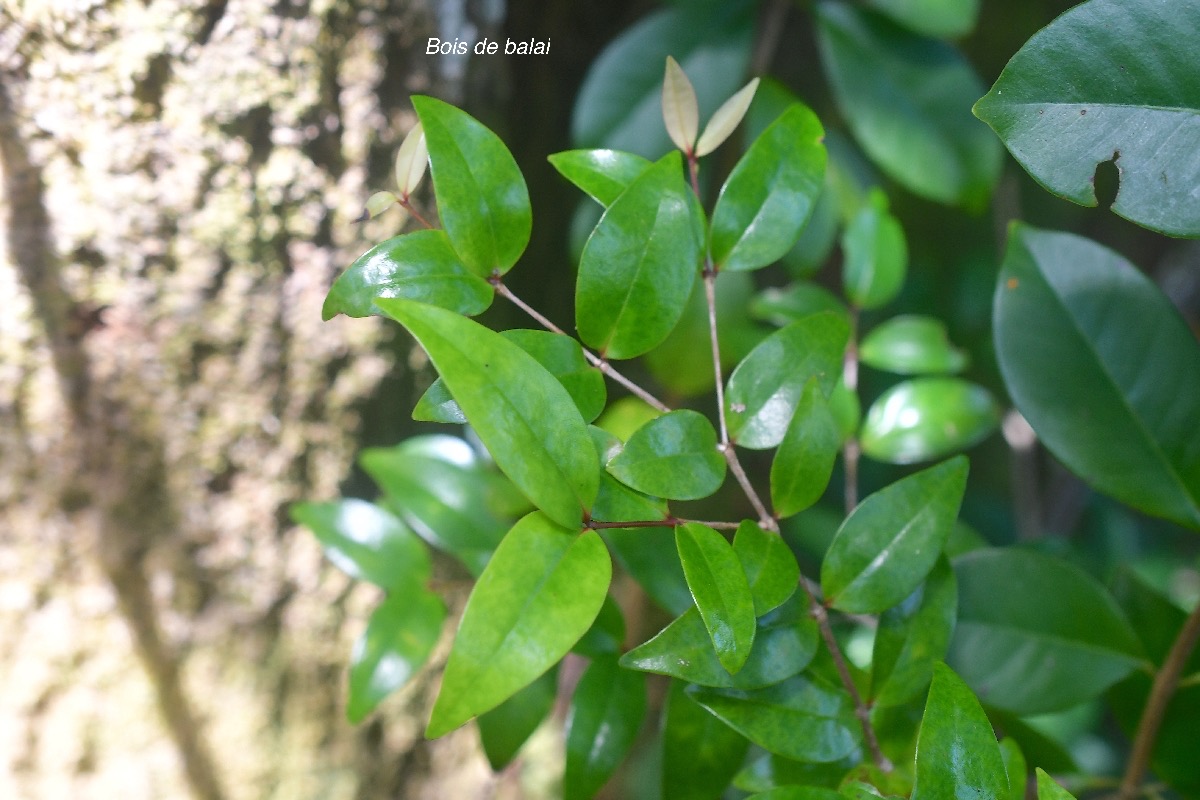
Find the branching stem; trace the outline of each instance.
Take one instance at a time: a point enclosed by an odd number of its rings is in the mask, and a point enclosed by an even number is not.
[[[432,229],[433,225],[429,221],[425,219],[411,202],[407,195],[398,199],[399,204],[421,224],[425,229]]]

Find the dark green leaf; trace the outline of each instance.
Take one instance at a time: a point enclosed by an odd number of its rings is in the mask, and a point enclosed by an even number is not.
[[[368,448],[359,459],[362,467],[383,490],[387,504],[419,535],[431,544],[458,557],[472,573],[478,575],[509,526],[493,509],[485,476],[473,462],[473,455],[465,442],[455,437],[436,435],[409,439],[393,448]]]
[[[1192,2],[1158,2],[1154,0],[1091,0],[1072,9],[1032,37],[1011,60],[989,93],[975,105],[975,113],[992,127],[1020,164],[1047,190],[1088,207],[1098,204],[1092,180],[1098,163],[1114,160],[1122,178],[1112,211],[1136,223],[1175,236],[1200,236],[1200,202],[1194,190],[1200,183],[1200,123],[1200,80],[1195,69],[1196,32],[1200,30],[1200,7]]]
[[[871,405],[863,422],[860,437],[863,454],[887,463],[907,464],[940,458],[970,447],[988,436],[999,424],[1000,410],[989,392],[982,387],[958,378],[926,377],[908,380],[891,387]]]
[[[746,800],[845,800],[843,795],[831,789],[812,786],[783,786],[753,795]]]
[[[774,512],[781,518],[791,516],[813,505],[823,494],[829,482],[837,455],[842,443],[842,435],[815,378],[806,384],[790,424],[772,463],[770,475],[771,500]]]
[[[536,505],[558,523],[577,527],[597,494],[599,472],[595,452],[585,424],[564,387],[530,355],[500,335],[468,319],[436,307],[400,300],[379,300],[384,313],[402,323],[425,348],[446,385],[502,471]]]
[[[352,577],[373,583],[385,589],[396,589],[423,585],[431,575],[431,563],[428,551],[406,525],[387,511],[369,502],[350,498],[338,502],[293,504],[289,509],[292,520],[311,529],[331,562]]]
[[[1200,389],[1200,347],[1177,311],[1155,286],[1119,255],[1081,237],[1016,225],[1010,230],[1009,245],[999,278],[994,305],[995,343],[1001,370],[1016,405],[1054,455],[1093,486],[1139,509],[1200,530]]]
[[[604,529],[603,537],[613,554],[625,569],[657,604],[670,614],[680,614],[693,605],[692,599],[674,542],[664,531],[648,530],[644,528]],[[622,485],[609,478],[616,487]]]
[[[829,394],[841,373],[843,356],[849,333],[847,322],[835,313],[823,312],[809,316],[788,325],[764,339],[736,368],[729,379],[726,395],[727,418],[730,438],[740,445],[752,449],[775,448],[783,439],[805,386],[810,378],[816,377],[823,393]]]
[[[945,559],[939,559],[920,588],[902,602],[882,613],[876,632],[872,661],[871,704],[878,706],[898,705],[910,701],[927,687],[931,678],[933,665],[945,657],[954,627],[957,611],[957,590],[954,573]]]
[[[662,342],[680,319],[698,273],[701,251],[700,226],[693,198],[683,178],[681,157],[676,150],[646,169],[608,208],[584,248],[579,267],[576,294],[576,323],[583,342],[610,358],[623,359],[643,354]]]
[[[794,555],[786,543],[778,533],[769,533],[750,520],[743,520],[736,531],[733,544],[734,550],[746,574],[754,601],[756,615],[760,617],[779,606],[794,594],[798,585],[799,568]]]
[[[623,656],[620,663],[627,668],[667,675],[691,683],[720,688],[757,689],[772,685],[797,674],[809,664],[817,648],[818,634],[816,623],[807,614],[807,609],[799,602],[788,602],[759,620],[750,656],[736,675],[731,675],[720,663],[698,610],[693,606],[653,638]]]
[[[347,717],[351,723],[359,723],[389,694],[404,685],[427,660],[439,637],[446,612],[440,597],[418,586],[410,585],[394,590],[373,612],[366,629],[353,648],[349,673],[349,695],[347,705]]]
[[[992,728],[977,699],[965,683],[944,664],[934,666],[933,678],[917,742],[916,776],[911,800],[942,800],[946,798],[977,798],[981,800],[1007,800],[1009,793],[1008,779],[1001,753]]]
[[[557,525],[537,511],[521,519],[506,536],[471,592],[446,666],[441,687],[426,734],[431,738],[443,735],[477,715],[496,707],[557,663],[589,629],[600,610],[611,580],[611,563],[603,543],[593,530],[581,534]]]
[[[902,479],[866,498],[844,522],[830,546],[821,567],[821,584],[827,603],[837,609],[854,613],[880,613],[895,605],[913,592],[933,567],[954,525],[966,486],[968,464],[964,457],[958,456]]]
[[[692,410],[676,410],[652,420],[634,432],[620,453],[607,464],[608,471],[625,484],[644,493],[672,499],[697,499],[710,496],[719,488],[725,477],[726,461],[718,450],[716,432],[706,417]]]
[[[999,743],[1000,750],[1008,780],[1009,792],[1006,800],[1025,800],[1028,775],[1027,763],[1019,745],[1013,737],[1005,737]]]
[[[858,141],[881,169],[908,189],[928,199],[979,209],[985,205],[1000,174],[1002,151],[994,139],[970,114],[970,106],[985,88],[958,50],[946,43],[909,34],[883,18],[844,3],[824,2],[819,7],[818,41],[823,62],[835,94]]]
[[[905,375],[959,373],[967,366],[967,355],[949,341],[944,323],[937,318],[915,315],[904,315],[892,318],[877,326],[863,338],[859,348],[859,357],[863,363],[878,369]]]
[[[757,318],[782,326],[812,314],[824,311],[831,311],[848,317],[846,307],[832,292],[817,284],[807,281],[793,282],[784,288],[772,287],[764,290],[754,298],[750,306],[750,313]]]
[[[626,635],[625,621],[620,608],[609,595],[605,600],[597,617],[592,626],[588,631],[571,650],[576,653],[592,659],[619,655],[623,649]]]
[[[979,12],[980,0],[868,0],[871,6],[886,14],[902,25],[917,33],[935,37],[958,38],[971,32],[975,25]]]
[[[566,756],[563,800],[587,800],[604,786],[634,743],[646,712],[647,696],[644,676],[618,667],[615,657],[593,661],[581,678],[574,693],[566,723]]]
[[[477,720],[481,743],[491,768],[498,772],[508,766],[524,744],[542,723],[553,708],[557,692],[557,669],[551,669],[537,679],[492,710],[480,715]]]
[[[664,714],[662,783],[665,797],[675,800],[712,800],[720,795],[741,766],[749,746],[746,740],[714,716],[691,700],[684,692],[684,684],[671,680]]]
[[[598,149],[594,150],[573,150],[552,154],[548,159],[558,172],[606,208],[638,177],[650,166],[651,162],[641,156],[616,150]]]
[[[826,160],[822,126],[814,113],[804,105],[796,104],[779,116],[755,141],[734,168],[723,186],[712,215],[710,249],[715,268],[733,271],[758,269],[778,261],[795,244],[814,207],[823,182]]]
[[[424,128],[432,179],[441,222],[452,245],[464,264],[480,277],[487,278],[494,272],[505,273],[513,266],[528,244],[531,230],[531,208],[525,181],[509,150],[495,134],[465,112],[432,97],[414,96],[412,102]]]
[[[948,660],[990,706],[1024,715],[1050,712],[1069,708],[1091,698],[1130,673],[1141,661],[1140,643],[1116,603],[1097,581],[1070,563],[1041,553],[1014,549],[984,549],[970,552],[954,560],[959,590],[959,616]]]
[[[572,122],[572,139],[578,147],[609,147],[656,159],[672,147],[663,123],[661,95],[665,57],[672,54],[693,81],[701,114],[706,118],[742,85],[753,37],[753,17],[750,3],[717,3],[712,10],[668,9],[650,15],[615,39],[593,63],[577,97]]]
[[[889,212],[886,196],[879,189],[873,189],[868,203],[858,210],[850,220],[842,236],[843,264],[843,283],[846,296],[855,307],[866,309],[874,309],[885,305],[893,300],[903,286],[907,271],[908,251],[904,232],[898,221]]]
[[[370,249],[356,260],[333,284],[322,308],[322,317],[325,321],[342,312],[353,318],[380,314],[373,301],[378,297],[401,298],[433,304],[466,315],[479,314],[491,305],[494,290],[489,283],[463,266],[444,232],[439,230],[422,230],[394,237]]]
[[[738,773],[733,784],[738,788],[748,792],[763,792],[775,789],[824,788],[833,791],[850,768],[859,762],[856,752],[838,762],[818,764],[800,762],[768,753],[759,756]],[[813,800],[834,800],[823,793]]]
[[[1173,694],[1162,718],[1150,764],[1155,776],[1168,784],[1184,798],[1200,797],[1200,763],[1196,758],[1196,722],[1200,717],[1200,684],[1195,682],[1195,673],[1191,673],[1193,681],[1186,685],[1181,685]],[[1151,689],[1151,677],[1142,673],[1135,673],[1109,690],[1107,697],[1114,716],[1122,729],[1132,739],[1142,717]]]
[[[852,701],[845,692],[811,678],[796,676],[776,685],[755,691],[689,687],[688,695],[747,738],[770,752],[801,761],[824,762],[839,760],[858,748],[861,730],[854,716]]]
[[[755,636],[756,627],[754,602],[745,571],[728,541],[716,531],[700,523],[690,523],[676,527],[676,544],[688,585],[722,666],[734,675],[739,671],[749,657]]]

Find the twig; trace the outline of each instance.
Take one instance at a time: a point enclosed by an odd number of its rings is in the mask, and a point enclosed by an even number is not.
[[[398,203],[422,225],[425,229],[432,229],[433,225],[421,215],[414,205],[410,201],[407,195],[398,199]]]
[[[858,470],[861,447],[856,437],[852,435],[846,441],[843,446],[844,482],[844,498],[845,514],[850,515],[858,504]],[[850,308],[850,335],[843,361],[843,382],[847,390],[852,393],[857,393],[859,363],[857,338],[858,332],[859,313],[857,308]]]
[[[1132,800],[1138,793],[1139,785],[1149,766],[1157,736],[1172,697],[1176,691],[1183,668],[1200,638],[1200,604],[1196,606],[1183,625],[1154,681],[1136,733],[1130,757],[1117,796],[1121,800]]]
[[[722,370],[721,369],[719,341],[717,327],[715,287],[716,270],[708,259],[703,274],[708,315],[712,359],[717,399],[719,421],[720,443],[723,448],[730,451],[725,405]]]
[[[759,524],[766,530],[779,532],[778,522],[768,510],[750,481],[737,456],[734,446],[730,443],[725,443],[719,446],[732,473],[759,517]]]

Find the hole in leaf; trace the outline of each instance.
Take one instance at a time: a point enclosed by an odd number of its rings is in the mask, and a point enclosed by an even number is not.
[[[1111,159],[1098,164],[1092,181],[1099,208],[1109,209],[1117,196],[1120,186],[1120,169],[1116,163],[1120,156],[1120,151],[1115,151]]]

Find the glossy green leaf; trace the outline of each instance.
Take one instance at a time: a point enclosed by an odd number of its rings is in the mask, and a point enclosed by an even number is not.
[[[427,660],[439,638],[446,613],[445,607],[439,597],[419,586],[409,585],[391,592],[372,614],[365,631],[354,645],[349,670],[349,692],[346,714],[351,723],[361,722],[388,695],[408,682]]]
[[[491,710],[557,663],[589,629],[602,606],[611,578],[611,563],[603,542],[593,530],[580,533],[561,527],[537,511],[521,519],[506,536],[471,592],[451,651],[426,735],[432,739],[453,730],[474,716]]]
[[[716,433],[708,419],[697,412],[685,409],[670,412],[649,422],[634,432],[620,453],[607,464],[608,471],[620,481],[641,492],[670,499],[697,499],[710,496],[719,488],[725,477],[726,461],[718,450]]]
[[[720,533],[699,523],[690,523],[676,527],[676,544],[688,585],[721,665],[731,673],[737,674],[750,655],[755,636],[756,626],[754,602],[746,575],[732,547]]]
[[[852,702],[844,690],[833,688],[816,679],[797,676],[773,686],[753,691],[692,686],[687,692],[690,697],[747,738],[770,752],[801,761],[814,762],[838,761],[859,747],[861,730],[854,715]]]
[[[747,576],[755,606],[755,614],[760,617],[779,606],[794,594],[798,586],[799,568],[793,553],[779,534],[766,532],[755,522],[744,520],[739,526],[734,537],[733,548]]]
[[[590,508],[598,487],[599,470],[587,427],[561,383],[530,355],[497,333],[460,316],[432,306],[399,300],[382,300],[378,303],[385,313],[405,326],[422,345],[455,399],[501,469],[530,500],[556,522],[568,526],[579,526],[583,513]]]
[[[874,706],[900,705],[918,696],[929,684],[934,664],[945,658],[955,624],[957,612],[957,588],[954,573],[945,559],[939,559],[922,585],[907,598],[881,615],[876,632],[872,660],[871,701]]]
[[[387,590],[423,584],[431,577],[431,563],[428,551],[407,525],[387,511],[372,503],[350,498],[338,502],[293,504],[289,509],[292,520],[312,530],[330,561],[353,578],[369,581]]]
[[[609,149],[573,150],[553,154],[547,158],[558,172],[606,208],[639,176],[652,164],[649,160],[635,154]]]
[[[608,208],[585,246],[580,262],[576,293],[577,327],[583,342],[610,358],[631,358],[644,353],[661,343],[679,320],[696,279],[701,251],[694,201],[684,181],[679,153],[674,151],[644,171]]]
[[[1112,211],[1136,223],[1173,236],[1200,236],[1200,200],[1194,190],[1200,183],[1200,85],[1195,68],[1196,31],[1200,30],[1200,8],[1193,2],[1158,2],[1154,0],[1091,0],[1073,8],[1032,37],[1010,61],[991,90],[975,105],[975,113],[992,127],[1020,164],[1049,191],[1085,206],[1097,205],[1093,179],[1098,163],[1114,160],[1122,178]]]
[[[774,513],[781,517],[791,516],[809,507],[819,500],[828,485],[842,441],[842,435],[816,380],[810,379],[803,391],[790,424],[773,460],[770,475],[771,500]]]
[[[603,537],[614,556],[659,607],[671,614],[680,614],[693,605],[692,599],[674,541],[665,531],[649,530],[642,528],[608,529],[603,532]],[[613,485],[622,486],[613,479]]]
[[[747,800],[845,800],[843,795],[831,789],[812,786],[783,786],[750,796]]]
[[[476,315],[487,309],[493,300],[493,286],[463,266],[443,231],[437,230],[422,230],[394,237],[373,247],[357,259],[333,284],[322,308],[322,319],[327,320],[340,313],[353,317],[363,317],[380,313],[373,303],[379,297],[398,297],[432,304],[467,315]]]
[[[1009,784],[999,746],[991,726],[978,700],[964,681],[942,663],[934,667],[933,678],[917,742],[916,776],[911,800],[942,800],[946,798],[977,798],[981,800],[1008,800]]]
[[[966,486],[968,463],[964,457],[958,456],[897,481],[863,500],[842,525],[830,546],[821,567],[821,585],[827,604],[840,610],[855,613],[879,613],[899,603],[913,592],[933,567],[954,525]]]
[[[730,674],[717,659],[712,643],[699,612],[695,607],[690,608],[653,638],[625,654],[620,663],[625,668],[666,675],[691,683],[718,688],[757,689],[772,685],[798,674],[811,662],[818,645],[818,629],[802,603],[787,602],[759,620],[751,653],[744,666],[735,674]]]
[[[412,413],[412,418],[416,421],[435,422],[449,424],[467,424],[467,420],[461,409],[450,393],[444,382],[439,377],[428,388],[417,401]]]
[[[822,141],[825,132],[815,114],[805,106],[797,104],[790,107],[757,138],[733,169],[723,186],[713,212],[710,233],[710,252],[717,269],[734,271],[758,269],[778,261],[796,242],[813,209],[823,184],[827,156]]]
[[[587,800],[602,788],[620,764],[634,743],[646,712],[647,698],[644,676],[619,667],[615,658],[594,660],[580,679],[573,696],[566,723],[566,756],[563,789],[564,800]]]
[[[626,633],[625,621],[620,608],[610,595],[606,598],[596,619],[588,631],[572,649],[574,653],[593,659],[619,655],[624,648]]]
[[[753,16],[750,3],[721,3],[710,9],[669,8],[647,16],[612,42],[594,61],[580,89],[572,118],[572,138],[577,147],[609,147],[656,159],[673,146],[663,124],[661,97],[664,62],[668,55],[675,57],[694,83],[700,112],[707,117],[744,82],[753,36]]]
[[[849,327],[844,319],[830,311],[808,316],[786,326],[767,337],[741,362],[730,376],[725,396],[728,428],[731,439],[741,446],[753,449],[764,449],[778,446],[783,440],[805,386],[810,378],[816,377],[823,393],[828,394],[841,374],[843,355],[849,335]]]
[[[929,36],[947,38],[958,38],[971,32],[975,25],[979,12],[980,0],[869,0],[869,5],[887,15],[900,24],[914,32]]]
[[[990,393],[982,387],[958,378],[942,377],[926,377],[908,380],[891,387],[872,404],[865,417],[860,434],[861,452],[874,459],[890,463],[905,464],[937,459],[970,447],[988,436],[999,425],[1000,409]]]
[[[783,326],[809,315],[825,311],[833,312],[848,318],[848,312],[845,305],[831,292],[818,284],[806,281],[799,281],[782,288],[770,287],[755,296],[749,308],[751,314],[755,317],[779,326]]]
[[[903,286],[907,271],[908,252],[904,232],[898,221],[889,213],[886,196],[877,188],[871,191],[869,202],[859,209],[850,220],[842,236],[843,264],[843,285],[847,297],[855,307],[866,309],[874,309],[885,305],[893,300]]]
[[[967,365],[967,355],[949,341],[944,323],[936,318],[917,315],[902,315],[887,320],[870,331],[860,343],[859,354],[861,362],[877,369],[907,375],[960,373]]]
[[[1036,768],[1037,790],[1037,794],[1038,800],[1075,800],[1074,796],[1069,792],[1063,788],[1056,782],[1041,768]]]
[[[662,782],[665,796],[677,800],[711,800],[720,794],[740,768],[750,743],[717,718],[691,700],[685,693],[683,683],[671,681],[664,714]]]
[[[1028,766],[1021,748],[1013,737],[1005,737],[998,742],[1008,781],[1009,791],[1006,800],[1025,800],[1028,775]]]
[[[551,669],[496,707],[477,718],[480,740],[484,752],[493,771],[500,771],[510,764],[525,743],[547,717],[553,708],[557,693],[558,677],[556,669]]]
[[[960,52],[949,44],[908,33],[884,18],[844,3],[822,2],[818,14],[818,39],[822,60],[835,95],[858,141],[874,162],[892,178],[916,194],[935,201],[978,209],[985,205],[1000,175],[1002,150],[986,129],[970,116],[970,107],[985,89]]]
[[[412,102],[423,126],[439,216],[446,234],[462,262],[477,275],[486,278],[494,272],[504,274],[513,266],[528,244],[531,230],[531,206],[525,181],[509,150],[495,134],[468,114],[440,100],[425,96],[413,96]]]
[[[1177,311],[1154,285],[1119,255],[1081,237],[1016,225],[1010,229],[1009,245],[999,278],[994,305],[995,343],[1001,371],[1015,404],[1054,455],[1093,486],[1142,511],[1164,517],[1194,529],[1200,529],[1200,389],[1200,347]]]
[[[587,361],[582,347],[578,341],[567,335],[540,330],[517,329],[500,332],[502,336],[516,344],[532,356],[563,385],[574,402],[585,422],[593,422],[604,409],[607,399],[607,394],[603,375]]]
[[[479,574],[509,526],[490,501],[488,481],[474,462],[469,446],[455,437],[436,435],[412,438],[392,448],[369,448],[360,456],[360,465],[383,490],[387,505],[423,539],[460,559],[473,574]]]
[[[1139,641],[1114,600],[1096,580],[1068,562],[1044,554],[1016,549],[981,549],[963,555],[953,561],[959,588],[959,617],[947,659],[989,706],[1023,715],[1045,713],[1069,708],[1096,696],[1138,666],[1142,657]]]

